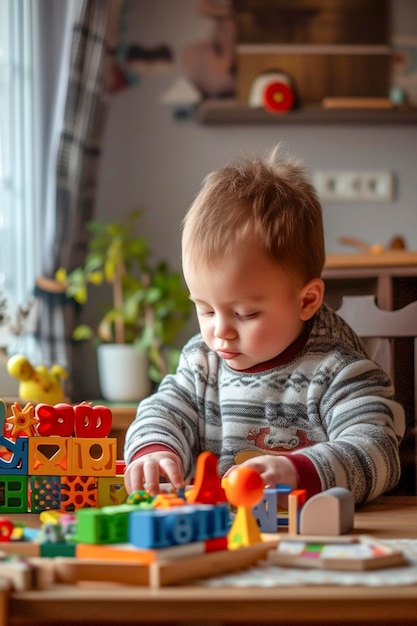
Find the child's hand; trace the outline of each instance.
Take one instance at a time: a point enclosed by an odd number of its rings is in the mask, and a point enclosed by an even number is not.
[[[229,469],[225,475],[226,478],[231,470],[237,467],[249,466],[256,470],[260,475],[264,482],[265,488],[273,488],[278,484],[284,484],[289,485],[292,489],[296,489],[298,485],[298,478],[294,466],[286,456],[281,456],[265,455],[261,455],[248,459],[242,463]]]
[[[180,458],[173,452],[166,451],[154,452],[156,453],[145,454],[128,465],[125,472],[124,479],[126,489],[129,494],[135,491],[145,489],[152,495],[157,495],[159,491],[160,476],[164,476],[177,489],[184,487],[183,473]]]

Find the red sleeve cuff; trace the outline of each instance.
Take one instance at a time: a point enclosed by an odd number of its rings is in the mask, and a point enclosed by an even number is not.
[[[163,444],[151,444],[144,446],[137,451],[132,458],[131,462],[145,455],[157,452],[165,452],[167,451],[176,453],[172,448]]]
[[[308,499],[322,491],[322,485],[318,474],[312,461],[302,454],[285,455],[293,464],[297,474],[298,480],[298,489],[306,489],[306,498]]]

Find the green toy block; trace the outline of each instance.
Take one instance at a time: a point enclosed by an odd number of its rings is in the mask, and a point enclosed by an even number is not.
[[[42,543],[40,546],[40,557],[75,557],[76,547],[75,543],[60,542],[56,543]]]
[[[0,514],[5,513],[26,513],[28,510],[28,476],[18,475],[14,476],[10,475],[0,475]]]
[[[131,511],[132,507],[122,505],[118,506],[105,507],[105,509],[80,509],[77,513],[77,526],[75,539],[77,543],[99,544],[118,543],[124,543],[128,541],[128,518]]]

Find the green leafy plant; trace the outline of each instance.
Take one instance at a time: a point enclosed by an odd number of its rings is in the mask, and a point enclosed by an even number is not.
[[[86,303],[91,289],[107,283],[111,285],[112,300],[99,322],[96,331],[84,324],[75,328],[73,336],[76,340],[89,339],[111,343],[132,343],[141,351],[147,353],[149,360],[149,377],[157,383],[168,373],[173,371],[178,363],[179,351],[174,345],[174,340],[188,318],[192,307],[180,272],[171,271],[166,262],[160,262],[154,268],[150,263],[150,251],[146,238],[136,234],[137,224],[141,211],[134,211],[121,220],[107,222],[93,221],[86,225],[91,234],[84,265],[68,273],[63,267],[56,272],[56,280],[66,286],[66,295],[81,304]]]

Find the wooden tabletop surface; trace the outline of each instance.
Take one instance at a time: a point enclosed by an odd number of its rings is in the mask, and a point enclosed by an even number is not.
[[[396,625],[417,624],[417,586],[392,587],[326,586],[263,588],[210,588],[191,584],[157,589],[109,584],[85,583],[81,586],[57,585],[45,591],[30,591],[15,593],[8,600],[8,625],[38,624],[43,626],[61,624],[118,624],[148,624],[163,623],[173,625],[180,623],[197,625],[242,624],[313,624],[389,624]],[[379,538],[417,538],[417,497],[383,497],[356,512],[354,533],[369,534]]]

